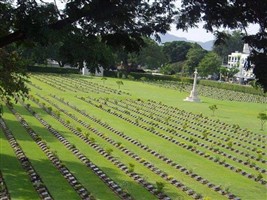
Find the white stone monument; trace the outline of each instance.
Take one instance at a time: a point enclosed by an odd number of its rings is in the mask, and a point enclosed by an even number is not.
[[[196,87],[197,81],[197,73],[198,75],[197,69],[195,69],[194,76],[193,89],[191,91],[190,96],[185,99],[184,100],[184,101],[195,102],[200,102],[200,100],[197,95]]]
[[[88,75],[89,73],[89,69],[88,71],[87,67],[83,67],[82,70],[82,75]]]

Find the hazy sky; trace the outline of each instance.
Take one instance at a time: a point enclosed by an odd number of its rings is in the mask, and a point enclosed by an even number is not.
[[[204,42],[215,39],[212,33],[208,32],[205,29],[204,30],[200,24],[199,28],[189,29],[188,32],[184,32],[181,30],[176,30],[175,25],[172,25],[172,27],[171,31],[167,32],[169,33],[176,36],[180,37],[184,37],[188,39],[187,40],[199,41]],[[257,25],[250,25],[247,30],[249,34],[253,34],[258,31],[258,29]]]
[[[169,33],[176,36],[180,37],[184,37],[188,40],[199,41],[205,42],[211,40],[215,39],[214,38],[213,34],[201,28],[198,28],[190,29],[186,32],[187,31],[177,30],[176,31],[175,25],[172,25],[171,31],[167,32]]]

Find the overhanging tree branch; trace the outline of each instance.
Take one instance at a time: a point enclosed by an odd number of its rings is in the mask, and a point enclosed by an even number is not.
[[[50,24],[45,25],[48,29],[55,30],[60,30],[69,25],[77,21],[83,17],[89,16],[87,15],[89,14],[83,11],[85,10],[81,9],[79,13],[76,16],[63,19],[57,21],[57,22]],[[9,34],[2,37],[0,37],[0,48],[6,46],[15,42],[22,41],[26,39],[27,39],[28,36],[26,32],[21,30],[18,30],[14,32]],[[46,27],[41,27],[44,28]]]
[[[0,38],[0,48],[1,48],[15,42],[20,41],[26,39],[26,34],[22,31],[18,30],[20,31],[15,31],[15,32],[8,35],[4,36]]]

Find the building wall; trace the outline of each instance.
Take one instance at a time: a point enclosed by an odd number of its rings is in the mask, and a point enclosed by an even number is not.
[[[241,52],[234,52],[229,55],[228,56],[228,67],[230,68],[234,67],[238,67],[239,71],[235,76],[240,79],[254,79],[253,69],[247,70],[244,69],[245,62],[246,62],[250,52],[247,44],[244,44],[243,50],[242,54]]]

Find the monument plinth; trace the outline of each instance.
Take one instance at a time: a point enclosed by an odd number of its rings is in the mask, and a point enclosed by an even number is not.
[[[197,68],[194,73],[194,77],[193,88],[190,93],[189,98],[188,96],[185,100],[184,98],[184,101],[195,102],[200,102],[200,99],[198,97],[196,88],[197,80],[197,73],[198,75]]]

